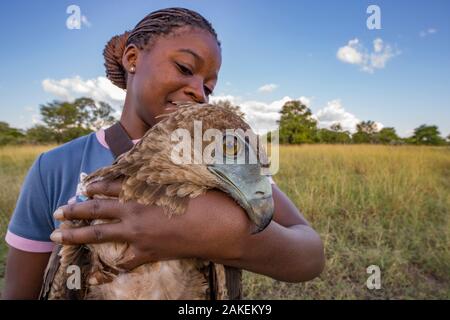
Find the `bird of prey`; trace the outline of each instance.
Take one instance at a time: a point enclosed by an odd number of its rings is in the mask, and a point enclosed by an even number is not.
[[[85,186],[98,180],[111,181],[121,178],[122,184],[119,201],[136,201],[141,204],[161,206],[168,217],[184,214],[189,199],[197,197],[212,189],[218,189],[228,194],[242,207],[255,226],[254,233],[261,231],[270,223],[274,209],[271,185],[267,176],[263,174],[268,161],[264,151],[243,133],[252,131],[239,113],[229,108],[217,105],[176,102],[170,111],[163,114],[159,120],[132,149],[118,157],[112,165],[99,169],[86,177],[83,182]],[[55,259],[59,260],[59,266],[51,271],[52,277],[48,276],[51,260],[48,265],[46,275],[47,298],[52,299],[153,299],[229,299],[225,266],[200,259],[186,259],[163,261],[144,264],[130,271],[123,270],[119,266],[125,258],[128,243],[102,243],[85,245],[63,245]],[[72,265],[80,266],[81,290],[68,289],[67,282],[69,275],[67,269]],[[180,136],[174,140],[174,132],[184,132],[192,148],[178,152],[179,160],[174,161],[174,155],[180,146]],[[111,219],[90,221],[74,221],[62,227],[74,227],[111,222]],[[215,133],[214,139],[210,137],[209,143],[204,138],[209,133]],[[190,159],[195,161],[184,162],[179,159]],[[197,141],[199,133],[201,142]],[[250,164],[252,158],[257,160]]]

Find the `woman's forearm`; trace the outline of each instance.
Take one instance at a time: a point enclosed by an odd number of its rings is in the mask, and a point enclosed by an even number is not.
[[[0,297],[5,300],[22,299],[37,299],[41,288],[44,272],[50,256],[50,253],[33,253],[23,251],[10,247],[8,254],[6,267],[5,282],[4,288]]]
[[[295,282],[307,281],[314,278],[320,274],[324,266],[324,257],[322,241],[317,233],[309,226],[305,224],[298,224],[287,227],[283,226],[273,220],[265,230],[257,234],[251,235],[252,226],[243,209],[236,204],[231,198],[219,192],[208,192],[207,195],[191,200],[184,219],[201,222],[198,226],[188,222],[186,223],[192,227],[191,231],[181,230],[187,237],[185,244],[189,247],[181,249],[190,252],[195,256],[269,276],[282,281]],[[198,214],[203,215],[203,219],[196,218]],[[197,237],[192,237],[195,233]]]
[[[315,231],[310,227],[306,225],[297,225],[289,227],[285,227],[275,222],[272,222],[264,231],[259,234],[253,235],[244,235],[241,242],[243,247],[241,257],[237,259],[233,259],[217,260],[216,262],[236,267],[268,276],[281,281],[292,282],[299,282],[311,280],[319,275],[322,271],[324,267],[324,258],[322,241]]]

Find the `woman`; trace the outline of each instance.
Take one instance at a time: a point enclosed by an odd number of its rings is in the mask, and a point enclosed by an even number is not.
[[[147,262],[162,260],[196,257],[266,275],[279,280],[293,282],[307,281],[319,275],[324,267],[323,247],[320,238],[285,194],[274,183],[273,192],[275,208],[273,222],[262,232],[253,236],[249,231],[251,226],[242,209],[230,197],[218,191],[210,191],[205,195],[191,200],[185,215],[168,221],[159,207],[143,206],[133,202],[120,203],[115,200],[91,200],[80,203],[73,202],[73,194],[80,194],[77,185],[82,177],[101,167],[111,164],[114,159],[104,138],[104,130],[77,139],[40,155],[28,173],[8,229],[6,240],[10,246],[7,263],[4,299],[33,299],[38,297],[44,273],[53,245],[50,239],[58,243],[70,244],[121,241],[129,243],[129,260],[122,266],[130,269]],[[157,122],[156,116],[162,113],[176,101],[207,102],[216,85],[221,64],[221,48],[215,32],[210,23],[196,12],[181,8],[170,8],[153,12],[140,21],[132,31],[112,38],[106,46],[104,53],[108,78],[116,85],[127,91],[120,123],[134,143]],[[121,222],[73,229],[58,229],[60,219],[98,219],[119,218]],[[98,193],[118,196],[121,182],[107,185],[98,181],[87,190],[89,196]],[[205,211],[210,219],[204,219]]]

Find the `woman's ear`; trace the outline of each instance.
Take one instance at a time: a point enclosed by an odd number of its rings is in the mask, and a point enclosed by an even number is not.
[[[125,70],[126,70],[129,74],[132,67],[136,68],[137,59],[139,54],[139,49],[133,44],[129,44],[125,49],[123,54],[122,57],[122,64]]]

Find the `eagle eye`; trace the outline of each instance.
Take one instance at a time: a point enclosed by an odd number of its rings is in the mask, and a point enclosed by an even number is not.
[[[239,139],[236,136],[232,135],[225,135],[223,139],[223,154],[228,157],[236,157],[239,153],[241,149],[241,143]]]

